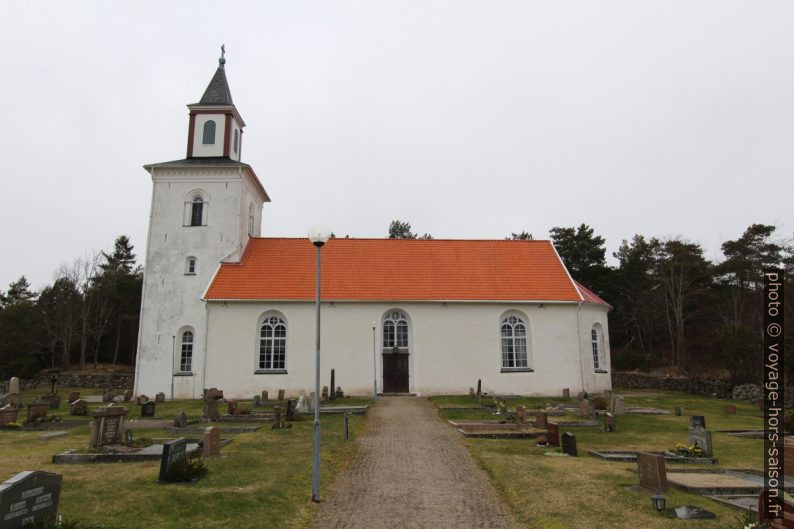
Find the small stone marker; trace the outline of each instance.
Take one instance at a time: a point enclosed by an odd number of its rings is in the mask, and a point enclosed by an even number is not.
[[[678,406],[674,408],[674,412],[676,416],[682,416],[683,414],[683,407],[679,406]]]
[[[474,389],[473,387],[469,387],[469,396],[472,398],[476,398],[476,394]]]
[[[301,413],[307,413],[310,409],[306,399],[305,391],[301,390],[297,401],[296,410]]]
[[[274,408],[274,416],[273,420],[272,429],[280,429],[284,428],[284,420],[282,414],[282,410],[281,406],[276,405]]]
[[[220,430],[216,427],[209,427],[204,430],[203,437],[203,457],[215,457],[220,456]]]
[[[161,392],[160,392],[156,394],[155,398],[155,402],[156,402],[160,403],[165,402],[165,394]]]
[[[260,406],[261,404],[261,399],[260,395],[254,395],[252,398],[252,406],[255,407]]]
[[[141,405],[141,417],[146,417],[146,418],[155,416],[155,401],[147,401]]]
[[[133,395],[133,391],[128,389],[128,390],[125,391],[123,395],[123,399],[126,403],[127,402],[131,400]]]
[[[729,414],[736,414],[737,412],[736,406],[734,405],[728,405],[726,408],[726,413]]]
[[[39,419],[45,421],[49,407],[48,403],[34,403],[27,405],[27,422],[32,422]]]
[[[616,427],[615,420],[614,416],[610,413],[606,413],[604,423],[604,432],[611,433],[616,431]]]
[[[523,405],[520,405],[516,406],[516,413],[517,421],[522,424],[526,422],[526,407]]]
[[[84,416],[88,414],[88,406],[86,401],[78,398],[74,401],[70,403],[70,414],[76,416]]]
[[[694,428],[699,426],[705,429],[706,427],[706,421],[704,416],[694,415],[692,415],[691,418],[690,422],[690,426]]]
[[[540,429],[546,429],[548,424],[547,413],[543,411],[539,411],[536,417],[535,426]]]
[[[113,444],[121,442],[123,432],[124,417],[129,413],[126,408],[119,406],[112,405],[103,408],[99,408],[91,413],[93,420],[91,426],[91,435],[89,443],[90,448],[98,448],[107,444]]]
[[[345,440],[349,440],[349,415],[348,411],[344,411],[344,438]]]
[[[581,400],[579,403],[579,407],[580,417],[585,418],[591,418],[594,412],[592,406],[588,400]]]
[[[135,401],[137,405],[140,405],[148,401],[149,400],[148,396],[144,395],[140,395],[136,397]]]
[[[568,388],[563,388],[562,393],[563,398],[565,399],[569,399],[570,397],[570,389]]]
[[[622,415],[626,413],[625,408],[624,397],[621,395],[617,395],[612,397],[611,406],[611,411],[613,415]]]
[[[268,399],[268,391],[266,390],[262,390],[261,393],[261,400],[263,401],[267,401]]]
[[[550,446],[559,447],[560,445],[560,441],[559,428],[557,423],[552,422],[548,422],[546,427],[547,433],[548,431],[547,438],[548,443]]]
[[[4,426],[10,423],[16,423],[18,418],[18,409],[9,404],[0,409],[0,427]]]
[[[689,428],[688,444],[691,446],[696,444],[703,452],[705,457],[713,457],[713,452],[712,435],[710,431],[700,427]]]
[[[114,393],[112,389],[108,389],[103,392],[102,400],[104,403],[111,402],[114,396]]]
[[[79,399],[80,397],[80,392],[74,391],[73,391],[69,393],[68,398],[68,402],[71,403]]]
[[[321,394],[321,401],[325,402],[326,401],[328,400],[329,396],[329,391],[327,386],[323,386]]]
[[[173,425],[176,428],[184,428],[188,426],[188,418],[186,412],[182,410],[176,412]]]
[[[661,492],[667,490],[667,482],[664,456],[659,454],[653,454],[641,452],[637,454],[638,469],[640,486],[653,491],[657,491]]]
[[[477,384],[477,389],[476,391],[477,395],[481,395],[482,393],[482,383],[481,379],[478,379]]]
[[[315,399],[315,392],[311,392],[308,399],[309,411],[314,411]]]
[[[567,432],[561,435],[562,452],[571,456],[576,456],[578,455],[576,443],[576,439],[575,435],[569,432]]]
[[[8,393],[13,394],[17,394],[17,396],[20,392],[20,382],[18,377],[11,377],[9,383],[9,389]]]
[[[332,390],[336,387],[335,382],[335,369],[331,369],[331,380],[330,387],[331,389],[330,400],[335,400],[335,392]]]
[[[53,517],[57,515],[61,487],[63,479],[62,475],[39,471],[27,471],[17,474],[0,485],[0,529],[16,529],[42,522],[46,518]]]
[[[238,410],[238,401],[235,399],[230,399],[228,400],[227,401],[227,414],[232,415],[236,415],[239,413]]]
[[[186,459],[187,455],[186,449],[187,447],[187,439],[183,437],[164,443],[158,480],[161,482],[170,482],[174,481],[174,477],[172,473],[172,469],[175,463]]]
[[[278,401],[283,401],[285,397],[285,390],[283,389],[279,389],[278,392]],[[325,390],[325,391],[327,395],[327,386]]]

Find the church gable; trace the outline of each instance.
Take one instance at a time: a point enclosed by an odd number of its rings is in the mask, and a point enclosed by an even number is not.
[[[564,267],[550,241],[474,240],[334,239],[330,239],[323,250],[322,298],[329,301],[507,301],[580,302],[582,297]],[[313,246],[304,238],[255,238],[250,240],[240,262],[222,264],[205,295],[206,300],[283,300],[312,301],[315,294],[315,255]]]

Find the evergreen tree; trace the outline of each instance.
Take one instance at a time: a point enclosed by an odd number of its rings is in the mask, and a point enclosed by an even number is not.
[[[407,222],[402,222],[398,220],[393,220],[390,224],[388,232],[388,238],[393,239],[416,239],[417,235],[411,232],[411,224]]]
[[[511,232],[511,236],[506,239],[519,240],[532,240],[534,239],[532,234],[526,231],[520,231],[522,232],[518,233]]]
[[[34,327],[36,294],[30,290],[30,285],[24,274],[16,281],[10,284],[7,293],[0,292],[0,376],[4,378],[26,374],[38,367],[34,354],[36,350],[34,339],[35,331]]]
[[[605,256],[606,251],[604,239],[600,236],[594,235],[594,229],[583,223],[577,228],[553,227],[550,231],[550,236],[560,256],[573,278],[598,294],[603,296],[608,283],[609,270],[606,265]]]

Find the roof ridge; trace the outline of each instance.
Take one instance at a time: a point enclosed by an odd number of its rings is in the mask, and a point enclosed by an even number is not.
[[[336,237],[328,240],[346,240],[369,241],[406,241],[432,243],[433,242],[493,242],[516,243],[547,243],[552,242],[551,239],[537,239],[527,240],[505,239],[493,238],[495,239],[481,238],[472,238],[474,239],[460,238],[408,239],[400,238],[377,237]],[[281,236],[263,237],[249,237],[253,240],[261,239],[262,240],[304,240],[308,238],[304,236]]]

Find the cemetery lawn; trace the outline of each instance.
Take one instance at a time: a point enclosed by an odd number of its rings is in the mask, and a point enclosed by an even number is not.
[[[86,449],[89,437],[89,417],[71,417],[66,397],[70,390],[80,391],[82,395],[101,395],[101,389],[62,388],[60,408],[49,413],[61,415],[63,420],[85,420],[86,426],[68,429],[65,436],[40,441],[38,431],[0,430],[0,482],[26,470],[41,470],[64,475],[59,510],[65,518],[119,529],[158,528],[250,528],[273,527],[298,529],[308,527],[315,510],[311,497],[312,421],[310,417],[294,422],[291,429],[272,430],[269,423],[259,423],[263,427],[256,432],[235,434],[221,433],[221,438],[234,440],[221,449],[222,458],[205,458],[210,473],[194,484],[161,484],[157,482],[160,461],[127,463],[53,464],[51,456],[69,449]],[[321,418],[322,430],[321,490],[324,497],[330,494],[334,479],[355,455],[356,441],[365,426],[366,416],[350,416],[350,441],[343,441],[343,414],[322,414]],[[199,419],[202,407],[201,400],[177,400],[156,404],[156,418],[173,420],[177,410],[184,410],[190,420]],[[166,438],[179,437],[164,430],[134,430],[135,437]],[[371,404],[371,398],[343,398],[331,404],[356,405]],[[129,401],[121,404],[130,410],[126,420],[140,418],[140,407]],[[22,391],[22,402],[31,402],[35,396],[47,391]],[[216,426],[240,426],[254,423],[211,423]],[[89,403],[90,410],[100,407],[101,403]],[[19,423],[25,420],[25,409],[20,412]],[[200,434],[185,436],[199,440]],[[241,402],[242,407],[250,407],[250,403]]]
[[[688,465],[667,463],[667,468],[728,468],[763,469],[763,440],[740,438],[715,431],[726,429],[762,429],[762,413],[758,407],[744,402],[700,397],[678,392],[647,390],[647,396],[625,396],[626,407],[652,407],[673,411],[676,406],[683,406],[683,416],[629,414],[616,416],[617,433],[605,433],[593,427],[560,427],[560,433],[568,431],[576,435],[579,457],[556,457],[543,455],[553,449],[538,448],[532,440],[461,438],[474,458],[486,471],[509,506],[526,527],[536,529],[664,529],[680,525],[693,529],[715,529],[735,526],[746,517],[746,512],[719,502],[669,486],[663,494],[667,499],[667,507],[690,505],[708,509],[717,515],[717,520],[671,520],[658,514],[652,506],[652,493],[638,488],[638,479],[636,463],[609,462],[589,455],[587,450],[665,451],[687,441],[690,415],[705,415],[707,428],[713,432],[714,456],[719,459],[719,465]],[[431,398],[443,419],[495,419],[490,410],[444,409],[445,406],[476,406],[477,401],[467,396],[441,396]],[[508,408],[512,411],[519,404],[535,409],[562,402],[576,406],[576,399],[540,398],[507,399]],[[548,420],[585,420],[572,413],[563,418],[549,415]],[[736,404],[737,414],[726,413],[729,404]],[[627,389],[626,395],[641,392]]]

